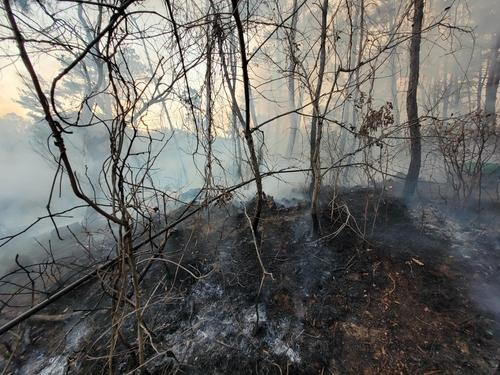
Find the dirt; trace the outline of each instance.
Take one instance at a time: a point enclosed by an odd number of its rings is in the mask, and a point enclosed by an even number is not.
[[[500,361],[500,234],[495,218],[499,208],[455,212],[445,205],[426,201],[409,207],[400,202],[395,192],[377,192],[359,188],[337,192],[325,190],[321,215],[322,232],[320,238],[311,238],[308,205],[305,201],[267,198],[257,239],[261,265],[244,208],[228,202],[182,224],[169,239],[163,260],[152,266],[141,285],[144,290],[147,373],[155,374],[494,374]],[[14,374],[40,373],[97,374],[106,372],[109,356],[109,305],[98,282],[94,282],[46,309],[42,316],[60,316],[58,321],[31,318],[7,372]],[[132,353],[136,345],[134,319],[124,318],[120,326],[124,338],[116,343],[114,361],[115,374],[131,373],[138,360]],[[9,355],[14,336],[7,334],[2,337],[4,356]],[[248,204],[245,211],[252,212],[252,204]]]

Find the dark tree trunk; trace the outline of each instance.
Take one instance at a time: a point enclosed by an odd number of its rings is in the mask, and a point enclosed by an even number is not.
[[[244,32],[238,8],[238,0],[232,0],[233,13],[233,17],[235,21],[239,42],[241,58],[242,74],[244,90],[245,109],[244,128],[244,135],[250,155],[251,164],[255,179],[257,189],[256,206],[252,222],[252,228],[254,233],[257,233],[259,221],[261,216],[263,196],[262,179],[259,169],[259,164],[250,124],[250,82],[248,72],[248,62],[246,54],[246,46],[244,38]]]
[[[320,157],[323,121],[320,112],[320,105],[319,101],[323,84],[326,61],[326,46],[327,26],[328,0],[323,0],[322,11],[322,17],[320,45],[319,68],[317,85],[313,101],[313,115],[311,125],[310,158],[312,173],[312,178],[310,186],[311,206],[311,214],[313,225],[313,236],[319,235],[320,230],[320,224],[318,216],[318,201],[322,178],[321,169],[321,159]]]
[[[415,192],[421,166],[421,145],[420,124],[418,115],[417,90],[419,79],[419,60],[423,18],[424,0],[415,0],[414,5],[414,11],[411,40],[410,45],[410,65],[408,89],[406,102],[407,108],[407,114],[410,132],[410,136],[411,158],[403,192],[403,200],[412,201]]]

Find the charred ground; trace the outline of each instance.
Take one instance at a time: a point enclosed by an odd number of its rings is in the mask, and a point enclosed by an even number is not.
[[[246,210],[229,202],[182,223],[168,241],[164,254],[148,272],[141,286],[150,296],[145,314],[148,355],[147,372],[154,374],[493,374],[498,366],[500,335],[500,304],[496,296],[499,290],[500,238],[494,221],[496,208],[460,218],[445,206],[422,203],[412,209],[390,194],[372,192],[365,189],[350,189],[342,192],[325,192],[321,219],[322,238],[311,239],[308,204],[299,200],[277,201],[267,196],[258,242],[261,259],[267,273],[263,275],[245,211],[252,212],[251,202]],[[60,368],[62,373],[96,374],[106,371],[109,349],[110,319],[100,283],[95,281],[44,311],[46,318],[34,317],[25,326],[25,337],[17,349],[8,347],[14,338],[4,335],[5,353],[15,352],[9,371],[16,374]],[[116,343],[114,361],[117,373],[126,373],[135,367],[133,319],[121,323],[122,339]],[[61,319],[46,320],[62,315]]]

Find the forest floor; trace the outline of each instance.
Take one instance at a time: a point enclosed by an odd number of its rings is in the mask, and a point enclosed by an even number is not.
[[[500,357],[500,225],[497,219],[500,205],[494,204],[478,213],[475,207],[456,212],[444,204],[428,200],[407,208],[397,197],[399,192],[396,187],[378,197],[366,189],[346,189],[340,194],[326,191],[321,215],[322,237],[315,240],[310,235],[309,205],[304,201],[266,199],[259,238],[260,255],[266,274],[262,271],[244,210],[229,203],[182,223],[167,242],[166,260],[180,263],[196,277],[169,262],[151,267],[142,285],[143,290],[155,289],[144,316],[148,331],[147,350],[147,371],[151,374],[440,374],[497,374]],[[18,374],[97,374],[105,372],[109,319],[98,282],[88,284],[43,311],[44,316],[66,315],[63,320],[32,318],[24,327],[26,339],[17,347],[7,373]],[[118,342],[115,351],[116,374],[126,374],[134,364],[134,357],[127,354],[127,345]],[[126,339],[133,326],[122,326]],[[9,345],[4,334],[4,346]]]

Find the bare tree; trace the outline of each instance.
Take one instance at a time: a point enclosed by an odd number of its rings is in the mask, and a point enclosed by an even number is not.
[[[252,230],[257,233],[259,221],[261,216],[263,196],[262,179],[260,174],[258,156],[255,148],[250,120],[251,116],[250,89],[250,80],[248,72],[248,61],[246,51],[246,42],[245,42],[243,25],[240,16],[237,0],[232,0],[233,16],[235,21],[239,44],[241,59],[243,87],[244,91],[245,115],[243,124],[244,128],[244,135],[250,155],[251,165],[255,180],[257,189],[256,206],[252,222]]]
[[[485,111],[487,116],[489,116],[488,121],[491,131],[495,131],[496,121],[496,110],[495,112],[497,98],[497,94],[500,81],[500,62],[499,58],[500,44],[500,30],[498,30],[492,44],[489,62],[489,66],[486,84],[486,92]]]
[[[318,78],[314,92],[311,92],[313,100],[313,114],[311,123],[310,144],[310,160],[312,172],[312,177],[310,186],[311,206],[311,213],[313,224],[313,234],[316,235],[320,232],[320,225],[318,215],[318,201],[322,178],[320,153],[321,149],[321,142],[323,134],[323,120],[321,116],[319,101],[321,96],[326,62],[327,19],[329,5],[328,0],[324,0],[320,7],[321,11],[321,25],[319,62]]]
[[[409,73],[407,97],[406,103],[408,120],[410,132],[410,136],[411,158],[403,192],[403,198],[407,200],[412,200],[416,188],[421,166],[421,143],[420,124],[418,112],[417,91],[419,81],[420,61],[420,50],[422,27],[424,12],[424,0],[415,0],[414,5],[414,11],[412,29],[412,33],[410,45],[410,69]]]
[[[137,362],[140,373],[145,373],[145,344],[144,297],[139,287],[141,271],[136,259],[137,242],[146,233],[153,239],[151,213],[158,211],[158,207],[153,210],[148,204],[152,197],[160,193],[154,186],[149,184],[152,169],[158,155],[154,151],[154,144],[160,141],[149,128],[144,116],[153,103],[157,103],[169,90],[159,90],[160,73],[165,63],[159,59],[150,78],[137,77],[131,65],[131,60],[127,60],[127,38],[133,38],[132,25],[125,10],[134,2],[126,2],[117,7],[106,8],[107,21],[93,39],[86,40],[86,47],[76,53],[53,82],[50,95],[45,93],[26,46],[26,42],[9,2],[5,0],[3,5],[22,60],[26,68],[58,150],[56,176],[65,173],[75,195],[107,220],[110,236],[114,238],[117,270],[111,273],[111,279],[103,277],[103,287],[111,298],[111,318],[108,369],[111,374],[114,370],[115,350],[119,341],[125,341],[122,330],[124,316],[134,317],[137,346]],[[77,117],[76,125],[62,112],[56,97],[59,83],[92,52],[95,59],[101,59],[97,65],[108,72],[106,93],[111,109],[103,114],[87,103],[96,94],[91,90],[87,91],[80,107],[89,115]],[[95,196],[88,195],[82,186],[79,175],[73,167],[64,137],[70,135],[67,126],[82,126],[78,121],[84,122],[84,126],[102,126],[107,135],[109,152],[102,165],[100,176],[97,180],[91,176],[84,174],[91,186],[99,186],[103,191],[106,201],[97,200]],[[103,46],[101,52],[96,54],[97,45]],[[144,190],[151,192],[150,197],[145,197]],[[77,4],[80,17],[82,4]],[[173,74],[173,83],[178,79]],[[103,7],[96,5],[101,11]]]
[[[297,63],[297,44],[296,37],[297,31],[298,13],[299,9],[297,0],[293,0],[293,6],[292,10],[293,14],[290,26],[290,31],[286,33],[288,41],[290,53],[289,59],[288,84],[288,88],[290,119],[290,134],[285,157],[288,161],[292,156],[298,130],[298,122],[299,118],[297,113],[295,113],[297,108],[295,99],[296,95],[295,82],[295,78]]]

